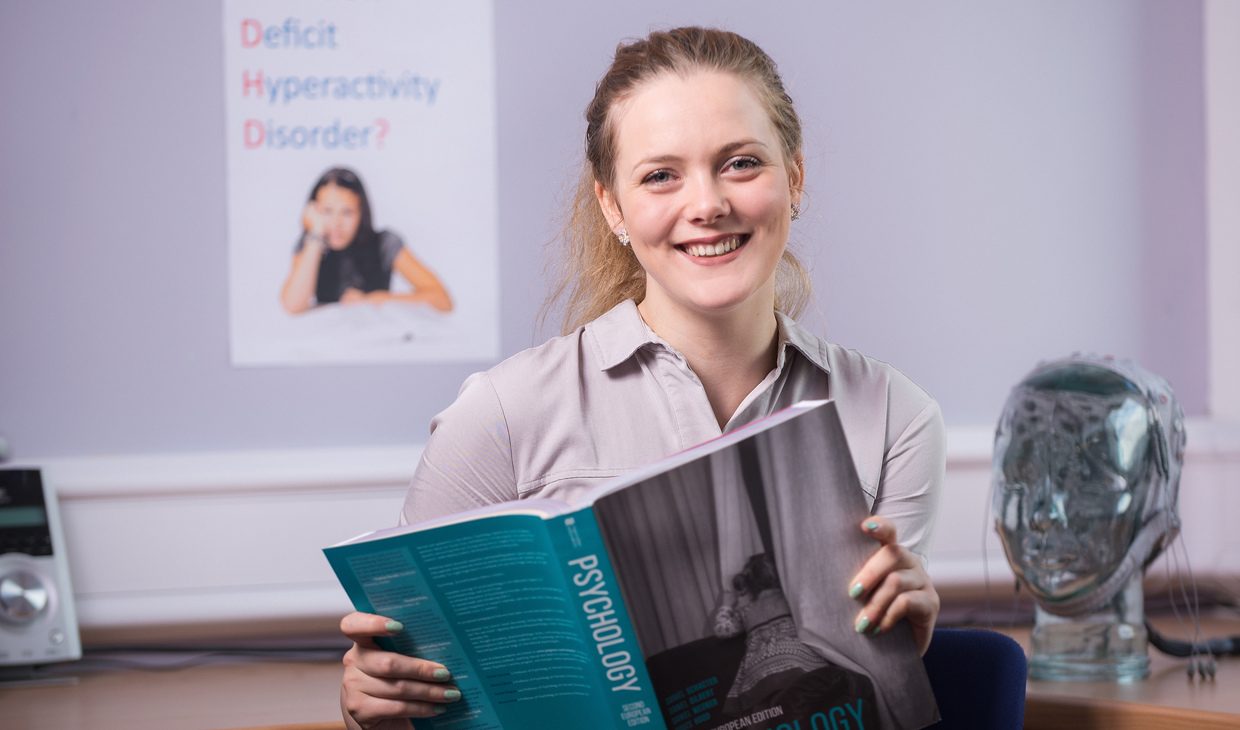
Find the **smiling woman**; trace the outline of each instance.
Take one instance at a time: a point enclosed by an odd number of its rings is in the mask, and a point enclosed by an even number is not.
[[[769,55],[734,32],[681,27],[621,46],[586,110],[586,163],[557,263],[562,276],[549,301],[565,304],[565,334],[467,379],[456,402],[432,421],[432,433],[412,481],[400,521],[415,522],[486,504],[542,495],[573,504],[596,484],[760,419],[803,399],[834,399],[872,515],[858,526],[881,546],[841,592],[859,601],[856,616],[799,616],[805,636],[824,636],[816,627],[844,620],[859,633],[878,634],[907,619],[923,652],[928,646],[939,603],[924,567],[934,530],[944,470],[943,422],[936,402],[892,366],[820,340],[792,319],[810,296],[804,270],[787,249],[790,225],[797,216],[803,181],[800,122]],[[407,727],[406,717],[431,717],[462,697],[444,666],[379,650],[373,639],[404,630],[384,617],[355,613],[345,616],[341,629],[356,643],[345,659],[342,705],[351,727]],[[717,576],[722,597],[732,576]],[[783,581],[799,579],[775,565]]]

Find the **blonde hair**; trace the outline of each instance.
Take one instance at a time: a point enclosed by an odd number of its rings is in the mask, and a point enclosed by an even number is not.
[[[595,181],[609,188],[615,179],[616,133],[612,112],[616,104],[634,93],[639,86],[664,73],[684,75],[701,69],[731,73],[751,83],[767,111],[780,139],[784,163],[790,168],[801,157],[802,137],[800,120],[778,74],[775,62],[753,42],[729,31],[696,27],[686,27],[651,33],[647,38],[618,46],[612,64],[596,86],[596,92],[586,111],[586,159],[558,241],[565,249],[551,258],[555,284],[543,308],[542,319],[557,302],[564,301],[562,333],[566,334],[596,318],[628,298],[640,303],[645,295],[645,273],[630,247],[618,244],[595,196]],[[812,299],[812,287],[805,266],[786,247],[776,272],[776,309],[796,317]]]

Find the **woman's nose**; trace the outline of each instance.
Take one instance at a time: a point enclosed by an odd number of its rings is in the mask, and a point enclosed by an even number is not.
[[[688,199],[686,205],[686,215],[692,222],[709,224],[728,215],[731,210],[725,192],[717,181],[712,177],[705,179],[700,178],[691,181],[687,188]]]

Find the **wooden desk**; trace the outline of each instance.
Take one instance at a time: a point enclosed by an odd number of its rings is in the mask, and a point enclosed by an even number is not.
[[[262,728],[269,730],[344,730],[337,707],[341,665],[336,661],[309,663],[266,662],[217,665],[158,671],[125,670],[83,675],[77,685],[0,689],[0,724],[5,728],[38,730],[88,728],[95,730],[218,730],[224,728]],[[1214,682],[1189,681],[1185,674],[1186,660],[1169,658],[1151,649],[1151,678],[1132,684],[1028,682],[1025,727],[1029,730],[1139,730],[1240,728],[1240,657],[1221,660]],[[1203,622],[1207,636],[1240,635],[1240,620],[1212,618]],[[1173,619],[1156,619],[1155,624],[1174,638],[1181,634]],[[1030,629],[1025,627],[1006,631],[1028,648]]]
[[[26,687],[0,690],[0,727],[13,730],[73,730],[80,727],[95,730],[216,730],[224,728],[280,728],[284,730],[343,730],[338,701],[342,668],[339,662],[292,663],[263,662],[205,666],[171,670],[121,670],[83,675],[77,685]]]
[[[1240,656],[1219,660],[1217,676],[1213,681],[1189,680],[1186,673],[1187,660],[1168,657],[1150,647],[1151,675],[1147,680],[1125,684],[1098,682],[1061,682],[1029,681],[1027,685],[1025,730],[1143,730],[1240,728]],[[1240,620],[1208,617],[1202,623],[1206,636],[1213,637],[1240,634]],[[1181,638],[1183,633],[1173,617],[1159,617],[1152,620],[1156,627],[1170,638]],[[1005,630],[1029,652],[1030,627]]]

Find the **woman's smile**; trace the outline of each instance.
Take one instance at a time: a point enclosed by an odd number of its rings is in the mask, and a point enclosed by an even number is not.
[[[722,263],[721,257],[736,250],[749,240],[748,234],[729,234],[708,239],[703,239],[674,244],[676,248],[693,258],[706,259],[716,259],[715,263]]]

